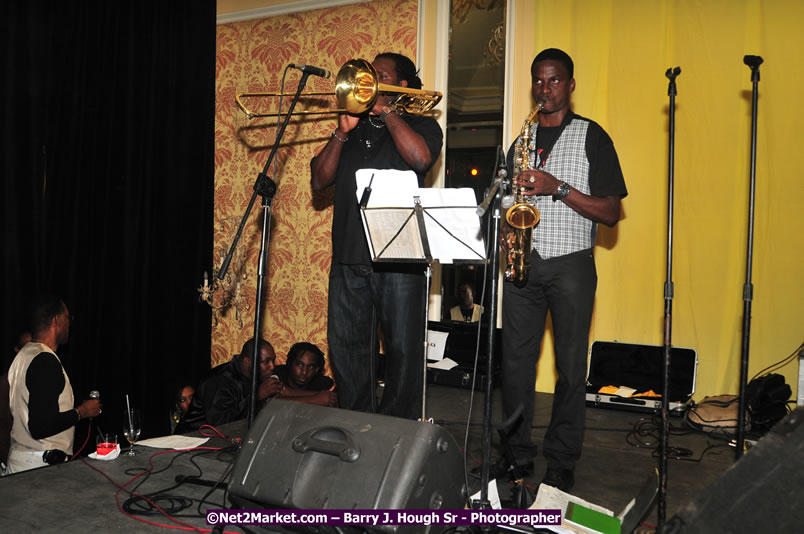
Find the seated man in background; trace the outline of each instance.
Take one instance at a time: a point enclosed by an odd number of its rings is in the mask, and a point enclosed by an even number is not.
[[[21,332],[17,339],[16,343],[14,347],[14,354],[16,355],[27,343],[31,341],[32,337],[31,333],[28,330]]]
[[[204,424],[215,426],[247,418],[250,403],[252,360],[254,348],[254,338],[244,344],[239,355],[234,356],[231,360],[212,369],[210,376],[201,383],[191,401],[187,412],[175,429],[175,433],[179,434],[197,430]],[[283,386],[280,380],[272,376],[275,368],[275,353],[271,343],[261,338],[259,342],[258,385],[256,394],[257,410],[267,398],[277,396]]]
[[[173,401],[170,411],[170,427],[171,433],[174,433],[177,426],[188,412],[190,404],[195,393],[195,387],[187,382],[186,385],[179,387],[174,396]]]
[[[324,354],[317,346],[307,342],[301,342],[293,345],[288,353],[286,364],[277,366],[274,371],[285,386],[280,393],[279,398],[326,406],[337,406],[337,395],[334,389],[334,381],[323,374],[324,364]]]
[[[458,300],[459,304],[451,308],[450,313],[450,319],[453,321],[476,322],[480,321],[483,310],[481,306],[474,303],[474,291],[471,285],[467,283],[464,283],[459,286],[458,293]]]

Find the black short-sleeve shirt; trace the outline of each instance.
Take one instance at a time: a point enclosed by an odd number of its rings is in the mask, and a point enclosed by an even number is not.
[[[363,117],[349,135],[349,139],[344,145],[339,162],[336,177],[335,203],[332,229],[333,263],[352,265],[370,265],[371,261],[356,198],[356,184],[355,171],[364,168],[412,170],[399,153],[386,127],[376,118]],[[443,136],[440,126],[433,118],[405,113],[402,117],[412,129],[423,137],[429,149],[433,163],[438,159],[443,141]],[[418,174],[419,187],[423,186],[426,171]]]

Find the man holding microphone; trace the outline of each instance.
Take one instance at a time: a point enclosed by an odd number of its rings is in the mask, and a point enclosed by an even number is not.
[[[8,372],[10,409],[13,419],[10,450],[8,460],[8,473],[14,473],[64,461],[73,454],[74,427],[81,419],[95,417],[101,413],[101,402],[97,399],[88,399],[75,408],[73,392],[69,379],[56,353],[57,348],[68,341],[71,318],[68,308],[61,299],[55,296],[43,296],[36,299],[31,305],[30,328],[32,338],[17,354]]]

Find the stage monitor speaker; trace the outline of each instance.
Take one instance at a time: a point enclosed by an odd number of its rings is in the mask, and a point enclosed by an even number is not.
[[[381,415],[316,406],[298,402],[272,400],[259,412],[235,461],[229,490],[237,507],[303,509],[308,510],[365,509],[463,509],[467,501],[463,457],[453,437],[441,427],[428,423]],[[421,525],[379,527],[375,530],[386,532],[429,532],[429,528]],[[433,533],[442,528],[433,526]]]
[[[798,408],[778,423],[754,446],[750,449],[727,471],[691,502],[686,505],[666,523],[663,534],[692,534],[787,532],[800,532],[804,523],[804,510],[800,500],[804,492],[804,408]]]

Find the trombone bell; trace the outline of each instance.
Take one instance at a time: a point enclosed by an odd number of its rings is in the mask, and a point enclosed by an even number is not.
[[[343,64],[336,77],[335,92],[305,92],[300,95],[305,97],[326,96],[336,96],[337,109],[328,109],[297,111],[292,115],[311,115],[335,113],[345,113],[359,115],[370,110],[380,93],[384,94],[397,95],[390,107],[414,114],[426,113],[442,99],[442,93],[383,84],[379,84],[377,74],[371,63],[364,59],[352,59]],[[294,96],[287,93],[241,93],[235,96],[237,104],[249,119],[261,117],[276,116],[278,112],[256,112],[248,108],[243,101],[243,99]]]
[[[346,62],[337,74],[335,92],[338,108],[343,108],[347,113],[358,115],[370,109],[377,97],[379,86],[375,69],[366,59],[353,59]]]

